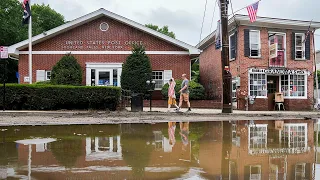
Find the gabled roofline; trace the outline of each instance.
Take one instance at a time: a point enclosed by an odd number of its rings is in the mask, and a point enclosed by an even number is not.
[[[257,16],[257,20],[253,23],[251,23],[248,15],[245,15],[237,14],[228,19],[228,24],[229,28],[236,24],[244,26],[268,27],[271,28],[283,28],[288,29],[303,30],[307,30],[310,24],[310,21],[295,20],[289,19],[274,18]],[[208,41],[212,42],[214,41],[215,31],[205,38],[197,45],[196,46],[197,48],[202,49],[207,46],[203,46],[209,44]],[[312,21],[310,26],[312,30],[320,29],[320,22],[318,22]]]
[[[200,54],[200,50],[191,45],[188,44],[176,39],[170,37],[159,32],[149,28],[143,25],[121,16],[111,12],[102,8],[89,14],[88,14],[66,23],[36,36],[32,37],[32,43],[33,45],[44,41],[74,28],[101,17],[106,16],[123,23],[140,30],[156,37],[187,50],[188,50],[190,55],[196,55]],[[22,41],[13,45],[9,47],[9,54],[14,55],[19,55],[19,50],[23,49],[28,47],[29,39]]]

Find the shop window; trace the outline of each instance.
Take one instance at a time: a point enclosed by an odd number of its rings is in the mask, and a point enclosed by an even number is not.
[[[305,43],[303,43],[303,42],[305,38],[305,34],[301,33],[296,33],[295,36],[295,59],[305,59]]]
[[[265,97],[267,96],[267,86],[266,75],[264,74],[260,74],[256,73],[258,74],[249,74],[249,94],[250,96]]]
[[[164,75],[163,71],[153,71],[152,74],[152,78],[155,82],[155,89],[161,90],[163,85],[164,85]]]
[[[307,125],[305,124],[286,124],[284,125],[284,129],[285,130],[281,131],[281,144],[283,148],[306,148],[307,144]]]
[[[306,88],[307,86],[306,75],[282,75],[281,78],[281,92],[283,92],[284,96],[287,97],[306,97]]]
[[[230,59],[230,60],[234,60],[236,57],[236,36],[234,32],[233,34],[229,36],[230,45],[229,49],[230,55],[229,53]]]
[[[252,30],[249,32],[250,40],[250,57],[260,57],[260,31],[256,30]]]
[[[252,149],[263,149],[267,147],[267,125],[265,124],[261,125],[250,125],[249,128],[249,148]]]
[[[306,164],[304,163],[298,163],[300,164],[296,164],[295,169],[295,180],[301,180],[305,178],[306,176],[305,170]]]

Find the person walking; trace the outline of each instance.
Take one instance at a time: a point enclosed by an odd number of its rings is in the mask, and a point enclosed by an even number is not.
[[[186,76],[186,74],[183,74],[182,77],[183,81],[181,85],[181,90],[178,92],[180,93],[179,106],[177,109],[178,112],[181,108],[181,107],[184,100],[187,104],[188,108],[187,112],[190,112],[191,110],[189,98],[189,81]]]
[[[174,105],[178,110],[179,106],[178,108],[176,101],[175,89],[176,81],[175,83],[174,78],[171,78],[169,81],[168,96],[168,112],[170,111],[171,105]]]

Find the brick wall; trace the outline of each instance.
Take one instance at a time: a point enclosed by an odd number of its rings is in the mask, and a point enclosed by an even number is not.
[[[133,48],[128,42],[139,42],[141,41],[146,48],[146,51],[183,51],[187,52],[187,50],[165,41],[152,35],[146,33],[127,25],[112,19],[106,17],[102,17],[82,25],[51,38],[37,44],[33,45],[33,51],[129,51]],[[190,77],[190,59],[189,55],[148,55],[151,61],[153,70],[172,70],[173,78],[180,79],[181,75],[185,73]],[[123,63],[126,59],[128,55],[120,54],[88,54],[84,55],[74,54],[83,69],[83,84],[85,84],[85,62],[112,63]],[[61,54],[48,54],[38,55],[33,55],[33,82],[36,82],[36,70],[51,70],[54,65],[60,60],[63,55]],[[19,60],[19,71],[22,84],[24,79],[23,77],[28,76],[28,55],[20,55]],[[109,26],[109,30],[104,32],[100,30],[100,24],[103,22],[107,22]],[[121,45],[112,45],[112,42],[118,43]],[[68,44],[69,42],[76,43],[72,45]],[[22,51],[26,51],[29,49],[27,48]]]
[[[218,101],[222,102],[222,85],[221,56],[221,51],[215,50],[215,46],[216,45],[212,44],[205,49],[203,51],[200,55],[200,78],[201,84],[203,84],[206,90],[206,91],[208,98]]]
[[[261,58],[250,58],[244,56],[244,30],[251,27],[241,26],[238,28],[237,51],[237,55],[236,59],[230,62],[230,69],[233,77],[239,76],[241,80],[238,96],[238,108],[244,110],[245,108],[245,103],[244,96],[239,93],[243,91],[246,96],[248,92],[248,68],[268,68],[269,62],[269,50],[268,33],[269,29],[265,28],[257,28],[260,30],[261,50]],[[205,49],[204,49],[200,56],[200,61],[201,81],[206,88],[210,85],[210,80],[214,82],[214,88],[210,91],[217,97],[222,97],[221,66],[221,52],[214,49],[214,45],[212,45]],[[313,34],[311,34],[311,48],[310,50],[312,59],[304,61],[298,61],[291,58],[291,49],[292,37],[291,39],[292,30],[278,30],[286,33],[286,59],[287,64],[286,68],[291,69],[305,69],[311,72],[313,72],[314,60],[312,44],[313,40]],[[285,102],[286,110],[311,110],[313,102],[313,73],[311,75],[307,77],[307,99],[286,99]],[[249,105],[249,110],[268,110],[268,99],[256,99],[255,105]]]

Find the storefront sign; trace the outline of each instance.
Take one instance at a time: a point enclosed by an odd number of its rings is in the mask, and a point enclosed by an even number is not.
[[[309,148],[269,148],[267,149],[249,149],[249,154],[255,155],[262,154],[297,154],[306,152],[310,150]]]
[[[272,59],[277,57],[278,55],[277,51],[278,49],[278,45],[279,44],[275,43],[271,45],[270,44],[269,49],[270,57],[268,58]]]
[[[74,41],[68,40],[70,41],[66,41],[62,48],[65,49],[72,49],[76,50],[77,49],[81,50],[85,49],[100,50],[119,50],[129,46],[131,47],[133,45],[146,45],[142,42],[144,41],[125,41],[109,40],[105,40],[87,41],[77,41],[79,40]]]
[[[0,59],[7,59],[8,57],[8,47],[0,46]]]
[[[297,70],[281,69],[249,69],[250,74],[251,73],[255,73],[256,72],[268,74],[273,75],[301,75],[310,74],[310,72],[305,70]]]

